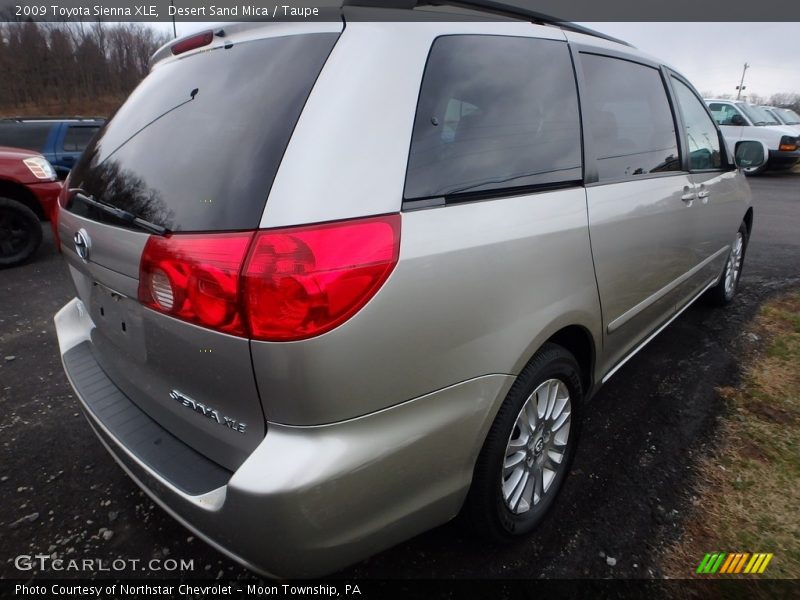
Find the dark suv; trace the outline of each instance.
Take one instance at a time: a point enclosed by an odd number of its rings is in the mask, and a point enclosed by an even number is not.
[[[83,118],[58,118],[44,117],[42,118],[9,118],[0,120],[0,146],[5,146],[29,149],[42,154],[53,166],[60,179],[64,179],[75,164],[92,138],[105,123],[105,119],[97,117]]]

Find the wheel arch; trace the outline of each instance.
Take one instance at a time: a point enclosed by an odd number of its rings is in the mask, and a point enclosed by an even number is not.
[[[550,336],[545,342],[559,345],[571,353],[579,364],[584,395],[589,394],[592,389],[594,381],[594,369],[596,357],[596,350],[593,338],[588,329],[580,325],[569,325],[560,329]]]
[[[560,346],[568,351],[575,357],[581,372],[581,381],[585,398],[593,392],[595,378],[594,373],[596,363],[598,348],[596,341],[600,332],[593,333],[588,325],[581,323],[580,315],[573,314],[571,319],[560,320],[542,331],[540,335],[535,338],[515,366],[513,373],[518,374],[530,363],[545,344],[552,343]]]
[[[33,211],[40,220],[45,218],[44,212],[36,196],[28,189],[25,186],[15,182],[0,178],[0,196],[9,198],[18,201]]]

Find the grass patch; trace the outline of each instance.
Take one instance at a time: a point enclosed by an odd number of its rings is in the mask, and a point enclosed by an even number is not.
[[[699,465],[699,482],[692,513],[685,524],[683,535],[679,541],[667,549],[662,558],[664,572],[670,577],[683,578],[696,576],[695,569],[706,552],[771,552],[775,555],[762,578],[800,578],[800,292],[794,292],[772,301],[762,307],[750,330],[763,340],[763,347],[746,358],[740,385],[718,389],[730,408],[721,428],[721,442],[716,451]],[[717,575],[726,578],[753,577],[740,575]]]

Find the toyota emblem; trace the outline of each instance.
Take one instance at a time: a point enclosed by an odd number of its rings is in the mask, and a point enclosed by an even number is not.
[[[91,242],[88,234],[85,229],[81,229],[73,235],[73,240],[76,252],[84,262],[88,262],[89,258]]]

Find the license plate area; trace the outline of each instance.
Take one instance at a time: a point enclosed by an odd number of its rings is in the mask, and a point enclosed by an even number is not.
[[[90,292],[90,315],[96,327],[97,331],[119,348],[143,361],[145,357],[144,335],[141,315],[139,314],[140,306],[137,302],[99,282],[93,280]]]

